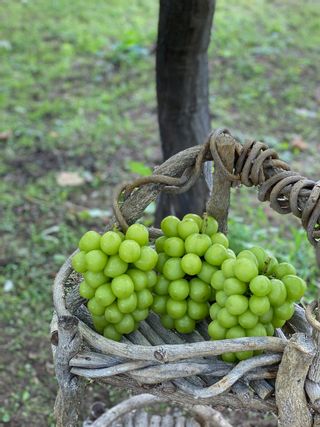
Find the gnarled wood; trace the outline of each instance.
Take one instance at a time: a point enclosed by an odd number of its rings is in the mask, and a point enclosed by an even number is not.
[[[284,351],[281,363],[280,364],[276,381],[276,399],[279,415],[279,427],[312,427],[312,416],[309,410],[307,403],[304,387],[305,380],[315,352],[314,346],[311,338],[301,333],[298,333],[293,335]]]

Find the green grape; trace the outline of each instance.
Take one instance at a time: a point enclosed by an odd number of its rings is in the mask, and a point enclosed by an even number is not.
[[[243,250],[237,255],[237,259],[246,258],[250,260],[255,263],[255,264],[258,268],[258,261],[255,255],[249,250]]]
[[[270,307],[270,303],[268,297],[265,296],[261,297],[254,295],[252,295],[249,299],[249,307],[252,312],[253,313],[259,316],[261,316],[265,314],[269,311]]]
[[[122,260],[119,256],[120,255],[114,255],[110,256],[104,269],[104,273],[107,277],[114,278],[126,272],[128,268],[128,264]]]
[[[187,302],[185,301],[176,301],[170,298],[169,298],[166,305],[167,313],[171,318],[176,319],[183,317],[186,313],[187,309]]]
[[[155,271],[153,270],[152,270],[145,272],[145,273],[147,277],[147,286],[148,288],[152,288],[156,285],[157,281],[157,275]]]
[[[88,301],[87,306],[87,307],[89,311],[92,315],[101,316],[104,312],[105,311],[105,307],[96,301],[95,297],[94,297]]]
[[[88,271],[84,273],[84,276],[85,280],[90,287],[92,288],[96,288],[101,285],[107,282],[109,280],[103,272],[99,272],[95,273],[95,272]]]
[[[251,292],[255,295],[259,297],[261,297],[265,296],[269,294],[272,288],[270,280],[265,276],[263,275],[258,275],[250,281],[250,285],[249,285]]]
[[[286,262],[282,262],[277,265],[274,270],[274,274],[277,279],[281,279],[285,276],[290,275],[296,275],[296,270],[292,264]]]
[[[85,257],[87,265],[88,270],[92,271],[93,272],[97,272],[101,271],[105,268],[108,258],[106,254],[100,250],[90,250],[92,251],[86,253]]]
[[[233,250],[229,248],[227,250],[228,259],[236,259],[236,256]]]
[[[105,253],[110,256],[110,255],[114,255],[118,253],[119,248],[122,241],[121,237],[117,232],[113,231],[107,231],[101,238],[100,243],[100,247],[104,253]]]
[[[211,280],[211,284],[212,288],[218,291],[223,290],[224,286],[225,277],[222,271],[221,270],[217,270],[215,273],[213,273]]]
[[[188,305],[187,312],[189,317],[194,320],[201,320],[208,316],[209,310],[208,304],[206,303],[202,303],[193,301],[192,299],[188,299],[187,303]]]
[[[163,252],[164,252],[164,244],[167,238],[166,236],[162,236],[158,237],[155,241],[155,246],[156,250],[158,253]]]
[[[238,317],[238,319],[239,325],[245,329],[249,329],[252,328],[258,323],[259,317],[253,313],[249,310],[247,310]]]
[[[173,329],[174,327],[174,319],[169,316],[170,315],[165,314],[163,316],[162,314],[160,321],[161,319],[161,324],[167,329]]]
[[[274,275],[275,270],[278,265],[278,263],[277,259],[273,256],[269,255],[266,261],[265,274],[268,276]]]
[[[97,315],[92,315],[92,319],[94,326],[95,330],[101,334],[106,326],[107,326],[107,322],[104,315],[96,316]]]
[[[228,353],[225,353],[221,355],[221,359],[225,362],[230,363],[235,363],[237,360],[235,353],[230,352],[226,352]]]
[[[226,338],[228,339],[241,338],[246,336],[246,332],[241,326],[237,325],[227,330],[226,334]]]
[[[219,307],[221,306],[217,303],[213,303],[215,304],[212,304],[209,311],[210,317],[213,321],[214,320],[216,319],[218,314],[222,307]]]
[[[114,325],[114,327],[119,334],[128,334],[134,331],[135,327],[135,322],[133,316],[130,314],[125,314],[122,319],[118,323]]]
[[[268,323],[264,325],[267,333],[267,336],[273,336],[275,331],[275,329],[272,324],[273,323]]]
[[[267,324],[271,322],[273,318],[273,310],[271,306],[270,309],[264,314],[259,317],[259,322],[263,324]]]
[[[212,266],[206,262],[204,261],[202,261],[202,267],[198,275],[198,278],[205,282],[209,284],[211,283],[212,275],[216,272],[218,271],[216,267]]]
[[[260,323],[258,323],[252,328],[250,328],[246,329],[246,334],[248,337],[263,336],[267,336],[267,332],[265,326]]]
[[[243,351],[235,352],[235,354],[237,358],[239,361],[244,360],[245,360],[252,357],[253,355],[253,351],[247,350],[248,351]]]
[[[109,325],[106,326],[103,332],[104,337],[110,339],[114,341],[120,341],[122,337],[122,335],[118,332],[114,326],[109,324]]]
[[[168,294],[168,288],[170,281],[166,279],[163,275],[160,275],[158,278],[157,283],[154,288],[154,292],[158,295],[159,295],[163,296]]]
[[[84,273],[87,269],[86,255],[85,252],[81,251],[77,253],[72,257],[72,266],[75,271],[79,273]]]
[[[184,334],[187,333],[191,333],[195,328],[195,321],[187,315],[184,315],[184,316],[178,319],[174,320],[174,326],[177,331]]]
[[[184,255],[185,251],[185,247],[184,242],[181,238],[177,237],[168,237],[164,243],[164,251],[168,256],[173,257],[180,257]]]
[[[181,266],[181,259],[179,258],[169,258],[165,263],[163,267],[163,275],[164,275],[166,279],[170,280],[170,281],[179,279],[184,277],[185,273],[182,269]]]
[[[255,256],[258,262],[258,266],[259,272],[264,272],[266,267],[266,263],[268,258],[268,256],[264,249],[260,247],[256,246],[253,247],[248,250],[251,251]]]
[[[169,259],[171,258],[163,252],[160,252],[158,255],[158,259],[156,267],[155,267],[158,272],[162,273],[165,262]]]
[[[82,251],[88,252],[92,250],[99,249],[100,247],[100,238],[101,238],[100,234],[95,231],[87,231],[81,238],[79,242],[79,249]]]
[[[168,298],[167,296],[158,295],[154,295],[153,303],[152,308],[153,311],[158,314],[165,314],[166,312],[166,306]]]
[[[112,291],[111,286],[109,282],[98,287],[95,292],[95,298],[98,303],[105,307],[111,304],[112,304],[116,297],[115,296]]]
[[[294,303],[288,301],[279,307],[275,307],[274,312],[274,317],[280,319],[284,320],[288,320],[293,316],[294,312]]]
[[[138,269],[129,269],[127,272],[127,273],[130,277],[132,280],[134,284],[134,290],[137,291],[141,291],[141,290],[146,288],[148,284],[148,278],[147,273],[142,271]]]
[[[185,249],[187,253],[191,253],[195,254],[199,256],[203,256],[207,250],[211,245],[211,240],[209,236],[205,234],[204,234],[195,233],[188,236],[185,241]]]
[[[203,220],[202,219],[199,215],[191,213],[187,214],[183,217],[183,220],[187,219],[191,219],[195,221],[197,224],[199,228],[200,231],[201,229]]]
[[[150,247],[148,246],[142,246],[141,249],[141,253],[140,258],[133,264],[142,271],[146,271],[151,270],[156,266],[158,259],[158,255],[156,251]]]
[[[216,300],[220,307],[224,307],[226,302],[229,297],[227,296],[223,290],[221,290],[216,292]]]
[[[271,290],[269,294],[268,295],[269,300],[271,305],[275,307],[280,306],[286,301],[287,297],[287,293],[286,288],[283,282],[278,279],[272,279],[270,280],[271,284]]]
[[[171,281],[168,287],[168,292],[171,298],[175,300],[182,300],[186,299],[189,294],[189,284],[187,280],[183,279],[179,279],[177,280]]]
[[[204,302],[208,301],[211,295],[211,290],[210,286],[206,283],[197,278],[193,278],[189,283],[190,288],[189,289],[189,295],[191,299],[197,302]]]
[[[226,308],[221,308],[217,316],[217,319],[221,326],[228,329],[237,325],[238,323],[238,317],[233,315],[228,312]]]
[[[216,233],[217,233],[218,229],[218,223],[215,218],[206,214],[204,214],[201,230],[202,233],[205,234],[209,235],[210,237]]]
[[[258,275],[258,268],[256,264],[251,260],[246,257],[242,257],[237,259],[235,264],[234,267],[234,273],[236,277],[240,280],[244,282],[249,282],[255,277]]]
[[[153,302],[153,296],[149,289],[144,289],[139,292],[137,292],[137,301],[138,301],[137,305],[138,309],[145,309],[151,306]]]
[[[140,322],[144,320],[148,317],[149,312],[148,308],[144,309],[137,309],[135,310],[131,313],[135,321],[136,322]]]
[[[244,294],[247,290],[247,284],[233,277],[232,277],[225,280],[223,288],[224,292],[229,296],[234,295],[240,295]]]
[[[200,273],[202,267],[202,263],[200,258],[199,256],[192,253],[187,253],[189,254],[184,255],[181,260],[181,267],[183,271],[187,274],[192,276],[197,274]]]
[[[204,256],[205,260],[210,264],[214,266],[220,266],[228,257],[227,249],[223,246],[220,244],[213,244],[206,252]]]
[[[294,275],[287,275],[282,278],[282,282],[283,282],[286,288],[288,300],[293,301],[298,301],[303,296],[305,292],[307,287],[305,281],[299,277]]]
[[[114,302],[114,303],[107,307],[106,308],[104,314],[107,321],[111,323],[116,323],[120,322],[123,317],[123,313],[120,311],[116,302]]]
[[[125,236],[123,232],[122,232],[117,228],[115,227],[117,226],[114,226],[112,231],[116,233],[121,239],[122,242],[125,238]]]
[[[208,333],[210,337],[214,340],[222,340],[226,338],[227,329],[221,326],[219,322],[217,320],[213,320],[208,326]]]
[[[125,314],[133,312],[137,307],[138,300],[137,295],[136,293],[132,293],[129,297],[125,298],[119,298],[117,302],[118,307],[121,312]]]
[[[120,244],[119,251],[119,256],[124,262],[129,263],[133,263],[137,261],[140,258],[141,254],[141,250],[140,246],[136,241],[132,240],[125,240]]]
[[[192,219],[183,219],[178,225],[178,233],[180,237],[184,240],[189,236],[192,234],[197,233],[199,233],[199,228],[197,222],[196,222]]]
[[[125,237],[126,240],[132,240],[136,242],[141,246],[143,246],[148,245],[149,239],[149,233],[148,229],[142,224],[136,223],[129,226],[126,232]]]
[[[230,295],[232,296],[228,296],[225,302],[225,306],[229,313],[234,315],[236,316],[240,315],[245,312],[248,308],[249,303],[248,302],[248,298],[247,298],[243,295]],[[219,301],[217,298],[217,302],[221,305]]]
[[[283,327],[286,322],[287,321],[282,319],[276,318],[275,317],[272,321],[272,324],[274,328],[279,328]]]
[[[160,226],[165,236],[170,237],[174,237],[178,236],[178,225],[180,222],[180,221],[177,217],[170,215],[172,216],[168,216],[161,221],[161,225]]]
[[[236,260],[232,258],[228,258],[222,263],[221,268],[221,269],[225,277],[226,278],[230,278],[234,276],[234,272],[233,269],[236,262]]]
[[[226,248],[230,247],[229,246],[229,241],[227,237],[222,233],[220,232],[215,233],[217,234],[212,235],[211,240],[213,245],[214,244],[220,244]]]
[[[119,276],[114,278],[113,279],[111,283],[111,287],[114,294],[117,298],[126,298],[130,296],[134,291],[134,284],[132,280],[129,275],[125,274],[123,274]]]
[[[86,299],[90,299],[94,297],[95,294],[95,290],[91,287],[88,285],[86,281],[82,281],[80,284],[79,288],[79,292],[80,296]]]

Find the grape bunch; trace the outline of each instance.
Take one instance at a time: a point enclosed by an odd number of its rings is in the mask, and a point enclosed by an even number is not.
[[[80,284],[79,292],[82,297],[88,300],[87,307],[92,316],[93,322],[96,330],[107,338],[117,341],[121,339],[122,335],[131,333],[139,326],[139,322],[148,317],[149,309],[153,302],[153,296],[151,290],[156,284],[157,276],[154,270],[158,260],[158,254],[149,244],[149,234],[147,228],[141,224],[136,223],[130,226],[125,235],[117,230],[109,231],[102,235],[94,231],[87,231],[79,241],[79,252],[72,258],[72,265],[75,270],[83,275],[84,280]]]
[[[261,247],[254,247],[248,250],[241,251],[235,259],[224,260],[220,269],[213,274],[211,280],[211,285],[216,292],[216,302],[210,306],[210,316],[212,320],[208,328],[208,333],[213,340],[260,336],[273,336],[275,328],[281,328],[292,316],[294,312],[294,301],[300,300],[306,289],[306,284],[303,279],[297,276],[295,268],[290,264],[285,262],[279,263],[275,257],[268,255]],[[242,351],[234,353],[226,353],[221,356],[223,360],[229,362],[246,359],[261,352]]]
[[[174,329],[182,333],[188,333],[194,331],[196,322],[209,316],[209,303],[215,301],[215,291],[210,285],[212,276],[219,268],[224,260],[235,258],[235,254],[228,248],[229,244],[228,240],[224,234],[218,232],[218,223],[213,217],[206,215],[202,218],[195,214],[186,214],[181,221],[176,216],[168,216],[161,221],[161,228],[164,234],[156,240],[155,245],[159,256],[156,268],[159,274],[157,282],[153,289],[154,299],[152,307],[153,311],[160,315],[163,326],[169,329]]]

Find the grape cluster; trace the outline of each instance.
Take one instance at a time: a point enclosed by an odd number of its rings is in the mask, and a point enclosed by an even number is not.
[[[275,257],[268,255],[261,247],[254,247],[248,250],[241,251],[235,259],[227,259],[222,262],[220,269],[213,274],[211,280],[211,285],[216,292],[216,301],[210,308],[210,316],[212,320],[208,328],[208,333],[213,340],[259,336],[273,336],[275,328],[282,327],[292,316],[294,312],[294,302],[302,297],[306,289],[306,284],[303,279],[297,276],[295,268],[291,264],[284,262],[279,264]],[[228,362],[233,362],[246,359],[260,352],[242,351],[240,352],[223,354],[222,359]]]
[[[107,338],[117,341],[121,339],[122,335],[131,333],[139,326],[139,322],[145,319],[153,302],[153,296],[151,290],[156,284],[157,276],[154,270],[158,260],[158,254],[149,244],[149,234],[147,228],[137,223],[130,226],[125,235],[117,230],[109,231],[102,235],[94,231],[87,231],[78,242],[80,251],[72,258],[72,265],[75,270],[83,275],[84,279],[80,285],[79,291],[81,296],[88,300],[87,307],[92,316],[93,322],[96,330]]]
[[[156,268],[159,274],[157,282],[153,290],[154,294],[153,311],[160,315],[163,326],[169,329],[175,328],[178,332],[187,333],[194,331],[196,322],[209,316],[209,303],[215,301],[215,290],[210,286],[211,278],[225,259],[234,259],[235,255],[228,247],[228,240],[224,234],[218,232],[218,223],[213,217],[206,215],[202,218],[195,214],[188,214],[181,220],[174,216],[168,216],[162,220],[161,226],[164,236],[159,237],[155,243],[159,256]]]

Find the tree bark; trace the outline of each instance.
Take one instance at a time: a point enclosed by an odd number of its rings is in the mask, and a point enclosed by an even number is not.
[[[210,131],[209,99],[208,90],[208,59],[207,52],[215,6],[215,0],[160,0],[156,68],[157,80],[158,117],[163,155],[165,160],[180,151],[197,144],[202,144]],[[208,188],[203,175],[194,186],[186,193],[179,195],[161,195],[156,218],[158,224],[162,217],[169,214],[176,214],[179,218],[188,212],[202,213],[205,208],[205,204],[208,193]]]

